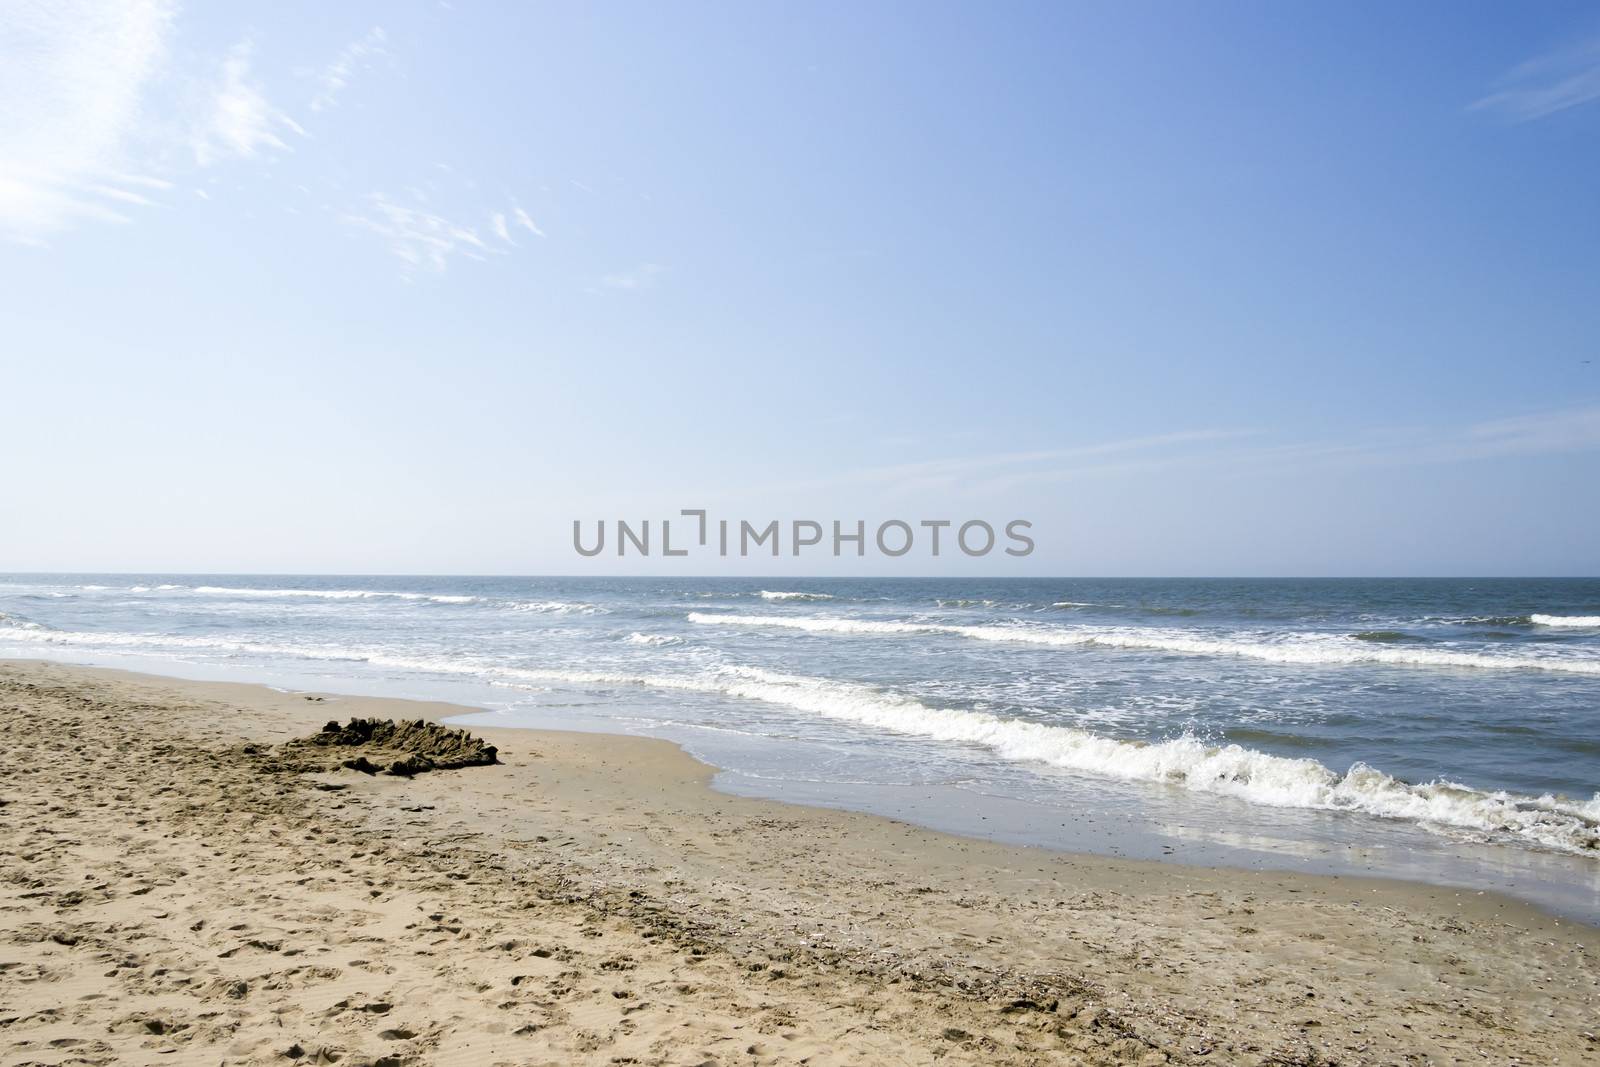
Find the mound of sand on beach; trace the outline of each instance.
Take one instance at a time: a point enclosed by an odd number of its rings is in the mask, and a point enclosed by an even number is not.
[[[323,771],[347,768],[371,774],[380,773],[407,777],[423,772],[495,764],[498,760],[496,747],[464,730],[419,719],[399,721],[373,718],[352,718],[343,726],[336,720],[329,721],[318,733],[279,745],[276,762],[280,770]]]

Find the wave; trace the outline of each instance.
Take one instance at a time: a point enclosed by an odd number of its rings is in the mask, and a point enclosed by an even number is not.
[[[1279,663],[1335,666],[1364,664],[1505,670],[1537,670],[1600,676],[1600,659],[1571,656],[1491,654],[1430,648],[1395,648],[1338,635],[1303,634],[1245,639],[1230,637],[1199,637],[1168,630],[1108,627],[1071,629],[1014,624],[961,625],[822,617],[753,616],[691,612],[687,619],[699,624],[789,628],[816,633],[901,635],[942,634],[978,640],[1062,647],[1097,647],[1170,652],[1206,656],[1233,656]]]
[[[1277,807],[1353,812],[1412,821],[1429,828],[1509,836],[1560,850],[1588,854],[1600,849],[1600,794],[1586,803],[1549,795],[1538,797],[1483,791],[1443,779],[1415,786],[1359,762],[1342,775],[1313,759],[1275,756],[1235,744],[1212,744],[1190,736],[1150,743],[1109,738],[1080,729],[1004,718],[984,712],[931,707],[904,696],[852,683],[780,674],[744,667],[726,667],[705,676],[659,677],[584,672],[516,671],[530,680],[605,685],[628,684],[754,700],[910,736],[981,746],[1005,760],[1035,763],[1122,780],[1150,782]]]
[[[1476,616],[1452,619],[1424,619],[1423,622],[1436,622],[1440,621],[1462,625],[1571,627],[1578,628],[1600,628],[1600,616],[1569,616],[1534,613],[1519,615]]]
[[[487,604],[503,604],[509,611],[562,614],[576,613],[587,614],[606,613],[606,609],[589,603],[557,601],[506,601],[496,597],[462,594],[436,594],[411,591],[348,589],[317,589],[238,587],[206,585],[191,587],[166,584],[154,587],[156,591],[186,590],[199,595],[248,599],[302,599],[344,601],[391,600],[448,605]],[[152,592],[149,586],[133,586],[128,591],[136,593]]]
[[[660,646],[681,643],[682,638],[674,635],[641,633],[636,631],[631,633],[624,639],[627,643],[648,646]]]
[[[559,614],[581,614],[585,615],[602,614],[609,614],[608,610],[597,605],[586,603],[549,600],[550,601],[530,601],[516,602],[510,605],[509,610],[517,612]]]
[[[244,597],[267,598],[306,598],[340,600],[377,599],[395,599],[453,604],[474,603],[483,598],[467,595],[451,595],[396,591],[336,589],[332,590],[284,589],[270,589],[239,587],[198,586],[193,591],[199,594]]]
[[[773,601],[821,601],[834,599],[833,595],[817,593],[805,592],[760,590],[758,594],[762,599]]]
[[[1454,625],[1475,626],[1527,626],[1533,624],[1533,615],[1491,615],[1489,616],[1471,616],[1460,618],[1450,618],[1428,617],[1418,620],[1424,624],[1441,623]]]
[[[1426,638],[1408,634],[1402,631],[1392,630],[1370,630],[1355,633],[1350,636],[1356,640],[1383,643],[1426,642]]]
[[[1543,614],[1534,614],[1527,617],[1533,624],[1550,627],[1565,627],[1600,628],[1600,616],[1562,616]]]

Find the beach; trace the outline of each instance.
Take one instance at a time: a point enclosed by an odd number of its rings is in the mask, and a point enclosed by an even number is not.
[[[0,780],[0,831],[8,861],[0,899],[0,1063],[29,1063],[1296,1063],[1600,1063],[1600,931],[1491,893],[1399,882],[1181,866],[1048,851],[954,837],[876,816],[729,796],[709,789],[711,769],[660,739],[473,727],[499,749],[499,764],[401,777],[340,770],[306,775],[274,764],[275,746],[348,717],[448,719],[467,708],[189,681],[33,661],[0,664],[7,773]]]

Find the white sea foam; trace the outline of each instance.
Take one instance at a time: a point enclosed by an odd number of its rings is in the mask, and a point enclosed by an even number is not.
[[[197,586],[193,591],[200,594],[252,598],[304,598],[338,600],[393,599],[450,604],[476,603],[483,598],[467,595],[430,594],[400,591],[335,589],[331,590],[291,589],[272,589],[239,587]],[[163,585],[163,589],[175,587]]]
[[[822,601],[835,599],[831,595],[818,593],[795,591],[777,591],[761,590],[758,595],[765,600],[774,601]]]
[[[579,614],[583,615],[608,614],[608,609],[590,603],[547,600],[545,601],[527,601],[511,603],[509,610],[517,612],[543,614]]]
[[[951,635],[977,640],[1063,647],[1098,647],[1169,652],[1207,656],[1234,656],[1288,664],[1327,665],[1383,664],[1387,665],[1511,670],[1542,670],[1600,676],[1600,659],[1555,653],[1527,654],[1471,652],[1434,648],[1386,647],[1335,634],[1193,636],[1190,632],[1154,628],[1108,627],[1065,628],[1015,624],[962,625],[813,616],[787,617],[690,612],[687,619],[698,624],[790,628],[815,633],[898,635]]]
[[[635,632],[631,632],[624,640],[631,644],[650,646],[661,646],[680,643],[683,639],[675,635]]]
[[[1543,614],[1533,614],[1529,617],[1532,624],[1551,627],[1600,628],[1600,616],[1562,616]]]

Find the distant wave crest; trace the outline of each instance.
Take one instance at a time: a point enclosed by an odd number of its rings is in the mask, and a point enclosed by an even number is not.
[[[1600,628],[1600,616],[1563,616],[1543,614],[1534,614],[1528,617],[1533,624],[1550,627]]]
[[[460,604],[476,602],[483,598],[467,595],[452,595],[397,591],[336,589],[331,590],[198,586],[193,591],[199,594],[256,598],[304,598],[338,600],[394,599],[453,604]]]
[[[761,590],[758,594],[762,599],[773,601],[823,601],[835,599],[831,595],[818,593],[794,591],[777,591]]]
[[[629,633],[625,639],[626,643],[648,646],[661,646],[680,643],[683,639],[675,635],[635,632]]]
[[[609,614],[608,609],[590,603],[550,600],[542,601],[521,601],[511,604],[509,610],[517,612],[528,613],[565,615],[570,614],[592,615],[597,614]]]
[[[911,634],[943,634],[977,640],[1063,647],[1099,647],[1170,652],[1193,655],[1242,657],[1280,663],[1347,665],[1372,663],[1388,665],[1513,670],[1543,670],[1600,676],[1600,659],[1555,655],[1520,655],[1457,651],[1440,648],[1401,648],[1337,635],[1299,634],[1276,638],[1193,636],[1174,630],[1106,627],[1072,629],[1014,624],[960,625],[811,616],[789,617],[690,612],[687,619],[698,624],[788,628],[817,633],[906,635]]]
[[[506,601],[496,597],[461,594],[437,594],[409,591],[383,590],[228,587],[210,585],[193,587],[196,594],[256,599],[301,598],[339,601],[392,600],[449,605],[484,604],[501,607],[508,611],[556,614],[592,614],[605,613],[605,609],[589,603],[550,600],[530,601]],[[174,587],[162,586],[166,590]]]

